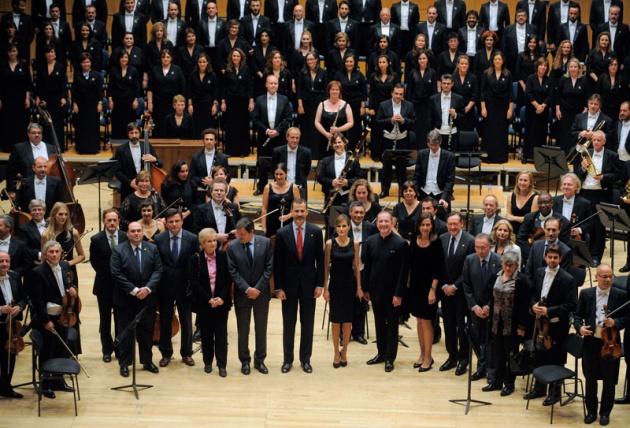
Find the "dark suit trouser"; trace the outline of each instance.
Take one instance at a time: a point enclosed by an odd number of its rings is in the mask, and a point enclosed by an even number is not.
[[[603,386],[601,400],[600,415],[609,415],[614,405],[615,385],[617,380],[620,360],[608,361],[604,360],[601,356],[602,340],[594,337],[585,337],[584,342],[582,359],[582,368],[585,379],[585,397],[587,413],[592,414],[597,414],[598,402],[598,379],[602,379]]]
[[[235,290],[235,311],[237,324],[238,338],[238,356],[241,363],[251,363],[251,357],[249,347],[249,336],[252,311],[254,316],[255,342],[256,346],[254,354],[254,362],[263,362],[267,355],[267,331],[270,296],[269,289],[263,292],[255,299],[249,299],[242,291]]]
[[[599,216],[594,216],[592,224],[592,231],[590,234],[590,250],[592,257],[600,261],[604,253],[606,241],[606,230],[599,218]],[[580,195],[590,201],[594,212],[596,212],[596,205],[602,202],[608,203],[612,202],[612,193],[604,190],[594,190],[582,189]]]
[[[390,160],[386,160],[384,153],[382,161],[383,165],[381,183],[382,181],[382,191],[386,191],[388,192],[391,186],[392,178],[392,170],[394,163]],[[399,193],[402,189],[402,185],[407,179],[407,174],[406,169],[407,161],[398,161],[395,163],[396,169],[396,173],[399,190]],[[408,148],[409,143],[409,139],[408,137],[398,140],[396,144],[396,150],[404,150]],[[393,149],[393,140],[383,137],[383,149],[386,150]]]
[[[172,321],[174,314],[174,308],[176,303],[179,316],[180,332],[181,336],[180,343],[180,356],[185,357],[192,356],[192,315],[190,305],[185,296],[185,289],[179,287],[175,291],[175,296],[171,291],[167,293],[166,290],[161,290],[158,296],[159,300],[160,322],[160,334],[159,349],[163,357],[169,358],[173,356],[172,335]]]
[[[372,304],[374,315],[376,335],[377,349],[378,354],[385,358],[386,361],[394,362],[397,355],[399,332],[399,321],[400,311],[399,307],[394,307],[391,300],[387,301],[377,300],[372,300]]]
[[[489,351],[489,338],[491,326],[490,323],[489,318],[484,319],[477,317],[474,312],[471,312],[469,316],[471,323],[472,329],[476,335],[479,341],[480,347],[485,357],[486,361],[482,366],[478,361],[478,369],[483,369],[486,365],[491,366],[487,364]]]
[[[113,300],[113,295],[97,295],[97,299],[99,314],[99,329],[102,352],[104,355],[108,355],[114,352],[114,348],[111,329],[112,322]],[[114,313],[114,334],[116,337],[119,332],[116,320],[116,316]]]
[[[68,352],[60,341],[53,333],[48,331],[43,326],[39,325],[35,327],[43,336],[43,345],[39,357],[38,363],[40,367],[43,363],[52,358],[68,358],[69,356]],[[66,339],[68,334],[68,329],[60,325],[58,316],[50,316],[50,320],[53,322],[55,330],[56,330],[60,337]],[[53,386],[51,381],[45,381],[41,388],[46,389],[51,389]],[[2,352],[6,354],[3,348]]]
[[[283,329],[283,339],[284,363],[292,363],[294,360],[294,351],[295,331],[297,320],[298,306],[299,304],[299,310],[301,329],[299,356],[300,362],[304,363],[306,362],[310,363],[310,359],[312,352],[313,335],[316,300],[312,297],[299,296],[299,297],[288,298],[282,301]]]
[[[9,356],[7,352],[3,347],[0,351],[0,393],[4,393],[8,392],[12,390],[11,385],[11,381],[14,370],[15,365],[16,355],[12,354]],[[0,327],[0,343],[5,343],[8,339],[8,335],[5,324]],[[9,357],[10,359],[10,365],[9,362]]]
[[[257,186],[257,190],[263,191],[268,183],[268,178],[269,170],[273,169],[273,165],[264,164],[264,165],[257,162],[256,169],[256,177],[258,181]],[[263,148],[263,144],[266,138],[267,137],[263,136],[262,142],[259,138],[257,146],[257,154],[258,158],[263,157],[271,157],[272,155],[273,149],[281,145],[280,141],[280,137],[273,139]]]
[[[156,308],[156,297],[151,293],[143,300],[133,297],[134,300],[128,300],[125,307],[117,308],[118,320],[121,331],[129,326],[134,320],[137,314],[146,306],[148,307],[136,327],[136,338],[138,345],[139,359],[141,364],[148,365],[152,363],[152,336],[154,327]],[[119,343],[119,364],[122,366],[128,366],[132,364],[132,357],[134,344],[133,341],[133,331],[130,331],[124,339]]]
[[[510,353],[514,353],[518,352],[519,340],[518,336],[514,334],[507,336],[503,336],[503,323],[501,319],[498,326],[497,335],[493,335],[493,346],[495,355],[496,367],[496,372],[495,379],[499,382],[503,382],[504,386],[514,386],[516,374],[512,372],[509,362]]]
[[[464,318],[468,312],[464,295],[462,290],[458,290],[454,296],[442,296],[441,301],[442,312],[444,327],[446,349],[450,359],[459,361],[460,364],[468,364],[469,343],[464,330],[465,326]]]
[[[209,304],[197,313],[200,324],[202,341],[202,350],[204,365],[211,365],[215,356],[218,368],[225,368],[227,364],[228,342],[228,332],[227,327],[229,311],[222,307],[212,309]]]
[[[353,318],[351,335],[354,339],[359,336],[365,336],[365,322],[366,314],[368,310],[368,305],[367,301],[359,299],[355,297],[353,304]]]

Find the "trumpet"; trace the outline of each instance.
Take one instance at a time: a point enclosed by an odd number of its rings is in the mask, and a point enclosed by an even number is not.
[[[625,196],[621,196],[621,198],[620,199],[625,202],[628,202],[626,201],[630,200],[630,178],[626,183],[624,188],[626,192]]]
[[[588,147],[590,142],[590,140],[579,148],[581,149],[577,149],[579,154],[581,154],[582,159],[587,161],[588,165],[586,169],[587,173],[591,175],[596,176],[600,174],[596,167],[590,154],[588,151]]]

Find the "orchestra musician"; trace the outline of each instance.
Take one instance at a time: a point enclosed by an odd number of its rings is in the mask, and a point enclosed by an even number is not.
[[[26,307],[27,301],[26,294],[19,276],[10,270],[11,259],[9,254],[5,251],[0,251],[0,324],[2,324],[0,330],[0,344],[4,345],[0,351],[0,396],[11,398],[19,399],[23,398],[23,395],[14,391],[11,385],[17,354],[12,352],[7,353],[6,346],[9,339],[8,329],[13,327],[7,324],[10,315],[12,320],[23,320],[22,311]],[[12,331],[12,335],[16,333],[19,335],[21,331]]]
[[[214,229],[217,233],[217,238],[221,245],[225,244],[229,240],[229,235],[233,233],[236,223],[241,216],[238,206],[232,202],[227,201],[226,198],[228,183],[224,180],[216,177],[208,188],[207,195],[210,199],[208,203],[197,205],[193,211],[193,233],[198,233],[203,229],[208,227]]]
[[[39,263],[41,260],[41,235],[46,229],[46,223],[45,219],[46,205],[42,200],[34,199],[29,202],[28,211],[32,218],[25,224],[19,227],[18,234],[19,238],[24,242],[29,250],[32,263]]]
[[[494,194],[489,194],[484,197],[483,202],[484,214],[476,215],[472,217],[471,224],[468,232],[473,236],[476,236],[480,233],[490,234],[493,230],[497,222],[504,219],[496,213],[499,211],[499,200]]]
[[[618,308],[627,301],[626,292],[612,286],[614,277],[611,267],[607,264],[600,264],[597,269],[597,287],[586,288],[581,290],[574,319],[574,327],[583,338],[582,369],[585,380],[585,397],[587,414],[584,420],[584,424],[591,424],[597,419],[598,403],[598,379],[602,379],[601,405],[599,407],[600,425],[608,425],[614,403],[615,387],[618,377],[620,358],[603,358],[602,353],[605,342],[602,338],[602,327],[607,328],[610,340],[612,337],[611,330],[620,331],[625,328],[630,320],[627,308],[623,309],[610,318],[607,314]],[[616,346],[620,346],[620,335],[617,334]]]
[[[619,114],[616,129],[615,140],[611,141],[615,147],[614,148],[612,143],[609,147],[618,153],[619,159],[624,162],[630,160],[630,101],[623,101],[619,108]]]
[[[355,183],[357,179],[365,177],[360,167],[359,159],[355,158],[346,173],[344,178],[340,178],[348,159],[352,156],[351,152],[346,151],[348,143],[347,139],[342,133],[338,133],[332,136],[332,148],[335,154],[323,158],[320,162],[320,170],[317,176],[317,180],[322,186],[322,191],[325,198],[329,197],[330,193],[334,189],[340,189],[331,205],[341,206],[348,202],[350,187]]]
[[[14,221],[10,215],[6,214],[0,214],[0,251],[5,251],[9,253],[11,257],[11,265],[12,271],[19,275],[21,279],[29,270],[32,266],[31,255],[28,248],[24,242],[12,236]]]
[[[448,211],[450,207],[450,203],[452,199],[455,180],[455,157],[450,151],[441,148],[442,136],[438,131],[434,130],[428,132],[427,144],[428,148],[419,150],[413,180],[417,185],[419,192],[419,199],[424,200],[427,196],[437,200],[440,207]]]
[[[586,220],[593,213],[591,205],[589,201],[578,194],[581,190],[581,183],[579,177],[573,173],[567,173],[561,177],[561,188],[563,195],[553,197],[553,211],[560,213],[571,222],[571,237],[579,235],[584,239],[585,235],[589,234],[592,226],[592,219]],[[580,226],[574,228],[573,224],[584,221]]]
[[[602,97],[598,94],[592,94],[588,100],[588,111],[576,115],[571,128],[571,138],[576,142],[579,140],[583,142],[587,140],[592,140],[595,127],[599,127],[606,135],[606,139],[609,140],[615,136],[613,124],[613,120],[601,111],[602,101]]]
[[[429,101],[429,113],[428,117],[429,129],[435,129],[442,135],[442,139],[446,139],[448,143],[447,150],[458,150],[459,145],[458,142],[459,137],[457,125],[465,114],[465,109],[464,98],[460,95],[451,91],[454,82],[452,74],[443,74],[441,77],[441,93],[432,95]]]
[[[549,217],[544,221],[543,226],[545,235],[545,239],[535,241],[531,247],[524,272],[530,282],[533,282],[536,272],[538,268],[547,266],[545,256],[546,251],[550,245],[557,245],[560,249],[560,254],[562,258],[561,267],[567,272],[573,261],[573,254],[571,249],[564,243],[559,240],[558,236],[561,229],[560,220],[554,217]]]
[[[301,189],[307,190],[307,178],[311,169],[311,150],[307,147],[300,144],[301,132],[299,128],[295,127],[290,127],[286,132],[286,136],[287,144],[273,149],[272,156],[272,165],[276,165],[283,162],[287,167],[288,173],[287,180],[296,185]]]
[[[23,178],[21,185],[17,193],[17,204],[22,212],[28,212],[30,202],[34,199],[45,201],[47,207],[52,207],[57,201],[64,201],[64,191],[62,181],[59,177],[51,176],[47,175],[48,163],[47,159],[40,156],[35,159],[32,166],[35,175]],[[50,211],[46,211],[46,216],[50,215]]]
[[[201,136],[205,149],[192,155],[189,174],[193,184],[201,193],[205,194],[207,188],[212,182],[212,171],[215,166],[222,166],[228,169],[228,156],[220,152],[215,148],[218,141],[218,131],[213,128],[208,128],[202,131]]]

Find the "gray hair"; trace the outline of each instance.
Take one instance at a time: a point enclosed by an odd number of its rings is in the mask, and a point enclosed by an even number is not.
[[[4,226],[8,227],[8,228],[12,229],[13,225],[13,219],[10,215],[6,214],[0,214],[0,219],[3,220],[4,220]]]
[[[50,240],[52,241],[48,241],[43,245],[42,252],[43,254],[47,253],[47,250],[51,247],[55,246],[59,246],[61,250],[61,246],[59,242],[54,240]]]
[[[28,207],[29,211],[33,209],[35,207],[39,207],[43,208],[44,212],[46,209],[46,205],[44,201],[40,199],[32,199],[29,203]]]
[[[519,262],[519,258],[517,253],[513,251],[505,251],[501,258],[501,262],[508,265],[512,264],[516,264]]]

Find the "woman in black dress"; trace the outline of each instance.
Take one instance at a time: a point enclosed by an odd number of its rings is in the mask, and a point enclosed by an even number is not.
[[[406,92],[405,99],[411,102],[414,107],[416,118],[415,130],[416,138],[416,148],[418,149],[426,143],[427,139],[427,134],[429,130],[428,115],[430,97],[438,92],[438,75],[434,70],[429,67],[429,60],[426,52],[420,51],[417,57],[417,65],[406,78]]]
[[[471,72],[470,67],[470,58],[466,55],[460,55],[458,58],[455,71],[453,75],[453,85],[452,92],[456,94],[460,95],[464,98],[465,110],[465,114],[459,119],[458,128],[459,131],[465,131],[469,132],[474,131],[477,125],[477,119],[475,107],[478,100],[479,92],[479,84],[476,75]]]
[[[251,72],[246,63],[246,54],[240,49],[236,48],[231,53],[223,80],[221,110],[225,115],[225,153],[231,156],[242,157],[249,155],[250,151],[250,140],[249,113],[253,111],[254,105],[252,79]]]
[[[402,190],[403,200],[395,205],[392,214],[392,226],[398,233],[401,237],[409,242],[416,231],[416,223],[421,213],[421,205],[418,199],[417,185],[412,181],[406,181],[402,186]]]
[[[319,105],[325,98],[328,81],[325,70],[320,68],[318,56],[316,52],[311,52],[306,55],[306,67],[298,74],[297,81],[298,121],[301,132],[301,138],[302,144],[311,149],[313,159],[319,159],[319,132],[315,125],[316,114],[318,110]]]
[[[437,76],[441,79],[442,74],[451,74],[454,72],[457,60],[459,56],[464,55],[464,53],[459,50],[459,40],[458,36],[454,31],[448,35],[448,49],[444,51],[438,56],[437,61]]]
[[[192,231],[192,211],[197,204],[197,193],[195,187],[189,179],[189,167],[186,161],[180,159],[174,163],[162,184],[160,193],[167,207],[174,203],[172,207],[180,210],[183,218],[183,228],[189,231]]]
[[[575,57],[568,61],[567,74],[562,77],[559,81],[556,90],[556,104],[555,114],[557,121],[557,132],[556,145],[562,148],[567,155],[575,143],[571,137],[570,130],[576,115],[584,112],[589,95],[587,79],[583,75],[582,68],[579,62]]]
[[[193,119],[194,137],[199,138],[203,130],[216,127],[216,116],[218,111],[219,97],[219,84],[217,76],[212,70],[209,58],[206,53],[200,53],[196,61],[196,65],[192,73],[188,75],[187,87],[188,113],[191,114]]]
[[[479,83],[480,83],[485,72],[492,64],[492,59],[497,50],[494,46],[498,41],[498,36],[493,30],[485,30],[481,37],[484,43],[484,48],[477,51],[474,58],[474,72]]]
[[[600,75],[606,72],[610,58],[618,56],[612,49],[609,32],[603,32],[598,34],[595,47],[589,53],[586,62],[586,73],[590,86],[592,92],[595,88]]]
[[[5,52],[7,61],[0,65],[0,129],[2,129],[2,140],[0,144],[2,151],[10,153],[14,145],[24,140],[24,131],[28,125],[29,121],[29,110],[31,106],[30,98],[32,89],[32,82],[28,64],[23,60],[19,59],[19,53],[17,45],[11,43]]]
[[[18,58],[27,62],[28,64],[30,61],[30,46],[18,32],[15,24],[13,20],[9,19],[4,22],[4,26],[0,36],[0,53],[4,54],[12,43],[18,47]],[[8,60],[4,56],[0,58],[0,64],[2,64]]]
[[[389,49],[390,45],[390,38],[387,36],[381,36],[377,41],[369,58],[367,64],[367,74],[369,75],[375,72],[379,69],[379,58],[383,56],[387,57],[390,66],[393,72],[400,76],[402,72],[401,63],[399,58],[396,53]]]
[[[61,48],[61,44],[59,40],[55,35],[52,23],[46,22],[42,28],[36,39],[36,54],[35,59],[38,64],[46,62],[46,57],[45,55],[47,46],[52,46],[58,54],[57,61],[65,65],[66,57],[66,53],[65,49]]]
[[[148,110],[152,115],[153,121],[155,125],[152,136],[154,138],[165,138],[166,133],[165,118],[172,110],[172,100],[175,95],[186,93],[186,80],[180,68],[172,63],[172,56],[171,51],[164,49],[160,55],[160,65],[153,67],[150,73],[147,92]]]
[[[349,237],[350,225],[350,218],[342,213],[335,221],[336,237],[326,241],[325,248],[324,299],[330,303],[329,319],[332,324],[332,340],[334,349],[333,362],[333,368],[347,367],[347,349],[349,345],[354,311],[354,302],[356,297],[360,299],[364,296],[361,287],[359,252],[360,244]],[[344,345],[340,352],[339,345],[341,331]]]
[[[369,106],[367,113],[372,117],[371,134],[371,157],[376,162],[380,162],[382,153],[382,127],[377,124],[375,118],[381,103],[391,99],[391,94],[393,89],[396,84],[400,83],[400,75],[393,72],[387,56],[380,56],[378,62],[378,67],[376,71],[369,75],[368,82]]]
[[[145,201],[149,203],[154,207],[153,216],[163,211],[166,207],[163,199],[152,187],[150,173],[142,169],[136,176],[136,183],[138,188],[132,193],[127,196],[121,205],[121,217],[120,226],[122,230],[127,230],[129,223],[140,220],[142,216],[140,209],[140,204]]]
[[[334,48],[329,51],[326,57],[325,62],[329,80],[333,80],[336,73],[344,70],[345,59],[347,55],[354,55],[354,50],[350,48],[350,41],[348,35],[343,32],[338,32],[335,37]]]
[[[259,32],[256,36],[258,42],[254,48],[251,58],[251,63],[252,73],[254,77],[253,87],[254,89],[254,98],[255,98],[266,93],[265,81],[266,81],[265,71],[268,61],[273,54],[278,51],[276,47],[270,44],[271,36],[269,31],[264,30]]]
[[[508,121],[512,118],[514,102],[513,98],[512,75],[505,67],[505,57],[500,51],[496,51],[493,56],[491,66],[484,73],[482,78],[480,95],[481,115],[484,119],[482,149],[488,153],[487,163],[506,163],[508,159]]]
[[[413,49],[406,54],[404,62],[404,77],[405,81],[409,77],[412,70],[417,64],[417,57],[420,51],[424,51],[427,55],[429,59],[429,67],[434,70],[436,70],[437,64],[437,60],[430,48],[428,48],[428,43],[427,36],[421,33],[415,36],[414,46]]]
[[[364,221],[373,222],[381,210],[381,208],[378,202],[378,197],[374,192],[370,184],[366,179],[361,178],[356,180],[350,189],[349,194],[349,201],[344,210],[344,214],[349,214],[349,207],[352,202],[357,201],[363,203],[365,207],[365,216]]]
[[[286,180],[288,171],[285,163],[280,163],[274,167],[274,175],[275,181],[266,186],[263,193],[261,216],[262,229],[266,237],[274,236],[279,228],[292,222],[292,213],[290,209],[292,202],[300,197],[298,187]],[[271,214],[266,215],[277,209],[279,210]]]
[[[203,47],[196,43],[196,37],[195,30],[189,27],[185,30],[186,36],[186,44],[177,48],[175,63],[181,68],[185,76],[189,76],[195,68],[199,56],[205,52]]]
[[[528,77],[536,73],[536,64],[539,58],[543,57],[540,51],[539,44],[537,36],[533,35],[526,42],[526,50],[517,56],[516,70],[510,70],[518,83],[517,99],[516,101],[517,111],[521,111],[519,109],[528,103],[525,99],[526,85]]]
[[[552,69],[550,75],[553,81],[556,88],[560,80],[567,72],[567,68],[569,60],[573,57],[573,46],[569,40],[563,40],[559,45],[554,58],[552,65]]]
[[[425,372],[431,369],[434,362],[432,355],[432,346],[434,337],[433,324],[437,309],[436,289],[442,277],[444,264],[442,247],[441,242],[438,238],[433,217],[430,213],[421,213],[416,223],[414,235],[410,242],[410,287],[411,313],[417,320],[417,331],[420,348],[420,355],[412,368],[418,368],[419,372]]]
[[[161,22],[156,22],[152,27],[150,36],[150,40],[145,47],[144,51],[145,53],[145,58],[147,65],[147,69],[150,70],[159,65],[162,57],[161,54],[164,50],[168,50],[173,55],[176,53],[173,45],[167,38],[167,33],[166,26]]]
[[[332,152],[332,140],[334,135],[340,133],[347,138],[346,132],[354,126],[354,121],[350,105],[345,101],[341,97],[343,89],[339,81],[331,81],[327,86],[326,91],[329,98],[321,102],[317,109],[315,117],[315,126],[320,135],[319,140],[319,144],[311,148],[312,158],[319,160]]]
[[[617,120],[620,106],[622,102],[627,100],[630,93],[629,83],[625,76],[621,75],[619,60],[615,57],[611,57],[608,62],[607,71],[600,75],[598,79],[595,92],[601,95],[602,99],[602,112],[606,115],[613,119],[613,127]]]
[[[84,23],[79,27],[79,35],[70,47],[70,58],[75,72],[81,69],[82,54],[89,53],[91,57],[92,69],[100,72],[103,66],[102,55],[102,46],[99,41],[94,38],[92,30],[89,25]]]
[[[537,205],[538,195],[534,187],[534,181],[533,174],[529,171],[522,171],[515,177],[516,185],[510,197],[510,200],[506,207],[506,213],[505,217],[511,224],[515,235],[518,235],[518,232],[524,220],[525,215],[538,210],[538,203]]]
[[[362,119],[365,114],[365,106],[367,98],[367,84],[366,79],[362,72],[357,68],[357,56],[353,53],[347,53],[344,62],[344,69],[335,73],[334,80],[339,81],[342,87],[342,97],[351,107],[354,124],[348,131],[348,139],[349,143],[347,149],[353,151],[361,138],[362,130]]]
[[[45,61],[36,65],[34,92],[35,98],[35,105],[39,107],[42,101],[46,103],[46,108],[52,119],[55,132],[57,139],[62,150],[65,146],[64,134],[64,112],[67,102],[67,77],[64,66],[60,63],[56,61],[56,51],[54,45],[47,45],[45,49]],[[44,141],[48,141],[52,142],[52,131],[49,127],[45,127],[44,134]]]
[[[173,99],[173,111],[167,115],[165,119],[166,127],[166,138],[169,138],[185,140],[190,140],[194,139],[193,118],[186,110],[186,98],[182,95],[176,95]]]
[[[80,55],[80,68],[75,70],[72,91],[73,124],[75,131],[75,148],[78,154],[95,154],[100,152],[100,114],[102,110],[103,88],[103,80],[101,74],[90,67],[92,63],[90,54],[85,52]]]
[[[238,21],[234,19],[230,19],[227,23],[228,32],[227,37],[222,38],[217,44],[218,62],[222,76],[225,73],[232,54],[235,49],[239,49],[244,52],[248,52],[252,48],[243,39],[239,37],[239,33],[240,25]],[[245,56],[242,62],[245,63]]]
[[[129,56],[129,65],[135,68],[139,74],[142,85],[142,89],[146,89],[148,82],[148,70],[146,67],[144,51],[139,47],[134,45],[134,37],[133,33],[125,33],[122,46],[120,46],[114,49],[110,58],[109,64],[110,68],[119,64],[119,56],[125,51]]]
[[[274,74],[278,79],[278,93],[287,96],[291,102],[295,103],[295,89],[296,85],[291,72],[284,65],[284,60],[282,55],[278,50],[269,52],[269,54],[263,74],[263,81],[266,81],[267,76]]]
[[[143,240],[154,244],[154,236],[166,230],[163,222],[157,220],[153,218],[157,214],[156,209],[151,198],[147,198],[138,204],[137,209],[139,212],[140,220],[137,221],[141,224],[143,235]]]
[[[546,144],[548,131],[549,117],[549,111],[553,96],[553,83],[550,77],[548,77],[549,65],[547,59],[540,57],[535,64],[536,72],[528,77],[526,82],[525,101],[526,112],[525,119],[525,135],[523,151],[522,163],[526,164],[528,160],[533,159],[535,147],[540,147]]]
[[[130,59],[129,55],[126,51],[122,51],[118,58],[119,62],[116,66],[112,68],[109,74],[108,85],[108,92],[109,108],[111,111],[111,138],[120,139],[127,139],[127,126],[130,121],[137,116],[135,111],[138,107],[138,100],[142,95],[142,90],[139,72],[137,69],[130,65]]]
[[[307,66],[306,62],[306,58],[307,54],[311,52],[315,52],[317,57],[318,57],[317,51],[314,47],[312,41],[312,35],[310,31],[306,30],[302,34],[299,48],[295,50],[289,59],[288,66],[293,76],[298,76]]]

